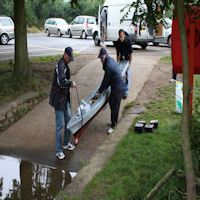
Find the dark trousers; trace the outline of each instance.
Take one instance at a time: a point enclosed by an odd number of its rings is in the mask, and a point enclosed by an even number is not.
[[[177,77],[177,73],[176,72],[172,72],[172,79],[176,80]]]
[[[115,90],[113,91],[112,89],[110,96],[109,103],[111,111],[111,120],[112,124],[111,126],[113,129],[116,125],[118,120],[118,116],[120,107],[121,100],[124,94],[124,91],[122,90]]]

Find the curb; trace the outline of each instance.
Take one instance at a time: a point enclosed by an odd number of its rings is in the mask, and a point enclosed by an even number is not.
[[[84,190],[87,185],[99,171],[101,171],[105,164],[110,158],[114,153],[117,145],[118,145],[121,139],[128,133],[129,129],[132,124],[133,121],[137,115],[133,114],[131,118],[130,115],[126,115],[125,117],[121,119],[113,133],[110,135],[108,137],[97,149],[92,157],[89,161],[87,165],[81,169],[76,177],[72,183],[71,183],[60,193],[59,200],[64,200],[64,196],[73,197],[73,198],[80,197],[81,197],[82,194]]]

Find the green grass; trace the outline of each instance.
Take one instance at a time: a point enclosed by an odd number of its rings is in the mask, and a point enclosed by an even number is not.
[[[27,33],[44,33],[44,29],[38,29],[37,27],[33,26],[31,27],[27,27]]]
[[[128,133],[121,141],[117,148],[115,153],[106,164],[102,171],[97,174],[84,191],[81,200],[97,199],[112,200],[139,200],[144,198],[161,178],[174,166],[178,169],[183,169],[183,162],[181,144],[181,115],[176,114],[174,113],[175,107],[175,90],[174,92],[175,85],[172,84],[160,90],[158,94],[160,99],[155,98],[152,102],[148,103],[147,110],[143,113],[142,117],[137,117],[134,121]],[[185,188],[184,181],[175,177],[172,177],[167,184],[164,185],[154,198],[154,200],[159,200],[168,199],[169,192],[171,194],[170,199],[173,200],[182,198],[176,197],[175,187],[183,192]],[[149,121],[155,119],[159,119],[159,128],[152,134],[138,134],[133,132],[135,123],[139,120],[144,120]]]
[[[130,108],[135,105],[135,102],[133,101],[129,103],[124,106],[124,110],[125,108],[126,110]]]
[[[12,72],[7,72],[9,73],[4,73],[4,74],[0,76],[0,105],[4,104],[4,103],[14,99],[23,94],[27,92],[34,91],[38,91],[42,92],[41,84],[43,83],[44,85],[44,80],[40,78],[35,75],[33,75],[25,80],[21,81],[18,80],[14,78],[13,79]]]
[[[13,69],[13,65],[9,63],[0,63],[0,74],[3,73],[10,71],[14,70]]]
[[[134,102],[135,101],[131,101],[131,102],[126,104],[124,107],[123,112],[122,110],[122,115],[125,115],[127,113],[128,109],[129,109],[134,106],[136,105],[140,105],[139,104]]]
[[[60,53],[59,55],[53,56],[45,56],[33,58],[30,58],[29,61],[30,64],[50,64],[51,62],[58,61],[62,56]]]
[[[38,91],[41,93],[43,92],[41,86],[46,84],[44,78],[39,77],[39,76],[34,74],[28,79],[20,82],[14,78],[12,77],[13,67],[14,63],[12,59],[8,62],[0,62],[0,105],[1,105],[8,101],[12,100],[25,93],[31,91]],[[36,66],[37,71],[46,72],[50,72],[55,69],[54,65],[52,69],[51,62],[56,62],[60,59],[62,55],[57,55],[55,56],[45,56],[36,58],[32,58],[29,60],[30,64],[33,64],[33,67]],[[43,64],[48,64],[48,66],[43,67]],[[80,54],[74,54],[75,57],[79,55]]]
[[[166,64],[170,64],[171,66],[172,63],[171,56],[165,56],[163,57],[159,60]]]
[[[60,54],[59,55],[53,56],[45,56],[34,58],[29,59],[30,64],[49,64],[53,62],[56,62],[64,55]],[[72,55],[75,57],[81,54],[75,53]]]

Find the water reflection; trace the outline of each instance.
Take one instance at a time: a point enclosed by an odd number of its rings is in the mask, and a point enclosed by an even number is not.
[[[46,166],[17,159],[5,156],[0,156],[0,200],[54,200],[56,196],[60,190],[64,189],[65,186],[71,182],[72,178],[77,173],[70,173],[60,168],[54,169]]]

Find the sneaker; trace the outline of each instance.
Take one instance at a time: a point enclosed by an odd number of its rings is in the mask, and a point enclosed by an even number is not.
[[[106,47],[105,43],[100,45],[102,46],[100,47]]]
[[[112,126],[112,122],[111,121],[107,123],[107,126],[111,127]]]
[[[63,145],[63,149],[72,151],[76,148],[75,147],[73,144],[69,143],[67,144],[69,145]]]
[[[176,80],[174,79],[170,79],[169,82],[172,83],[176,82]]]
[[[114,130],[114,129],[110,127],[108,131],[108,134],[111,134]]]
[[[56,156],[61,160],[65,158],[65,154],[62,152],[58,152],[60,153],[56,153]]]

